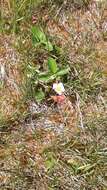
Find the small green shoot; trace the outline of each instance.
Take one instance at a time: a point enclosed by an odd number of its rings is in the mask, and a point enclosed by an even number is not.
[[[54,158],[52,153],[48,153],[50,154],[47,154],[47,158],[45,162],[45,166],[47,170],[48,171],[52,171],[52,170],[57,163],[56,159]]]
[[[44,48],[50,52],[51,51],[53,51],[53,46],[49,40],[47,38],[45,34],[40,27],[36,26],[33,26],[31,29],[32,35],[32,39],[33,45],[43,45]]]
[[[48,65],[49,69],[53,74],[56,73],[58,69],[57,64],[55,59],[51,57],[49,57],[48,61]]]
[[[39,89],[35,94],[35,98],[38,103],[40,103],[45,97],[45,93],[41,90],[43,89]]]

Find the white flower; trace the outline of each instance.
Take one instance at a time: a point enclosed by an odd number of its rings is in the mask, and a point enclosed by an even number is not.
[[[62,93],[65,92],[65,91],[63,83],[59,82],[61,83],[54,83],[53,86],[54,91],[59,95],[60,95],[64,94]]]

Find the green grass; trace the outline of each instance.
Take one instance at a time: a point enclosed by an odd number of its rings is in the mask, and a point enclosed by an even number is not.
[[[23,92],[23,96],[17,104],[16,113],[15,111],[7,121],[6,117],[0,113],[0,180],[1,178],[0,187],[1,190],[17,189],[42,190],[56,190],[60,189],[71,190],[107,190],[107,147],[107,125],[106,112],[107,107],[106,97],[107,89],[104,82],[104,74],[102,69],[98,65],[100,59],[96,44],[104,40],[99,38],[97,43],[93,39],[93,35],[95,28],[90,31],[87,27],[88,40],[80,30],[80,38],[74,43],[74,37],[78,36],[74,29],[70,37],[71,38],[66,45],[61,46],[56,36],[51,36],[47,29],[48,27],[48,20],[45,24],[43,18],[46,10],[50,20],[54,19],[57,22],[60,18],[61,14],[66,18],[67,12],[70,6],[70,2],[67,0],[65,5],[63,1],[47,1],[23,0],[19,1],[11,0],[6,4],[1,3],[0,24],[0,31],[3,40],[5,35],[14,38],[14,49],[19,52],[22,60],[21,69],[24,79],[24,84],[22,81],[21,91]],[[29,110],[29,102],[36,102],[35,96],[35,92],[42,89],[45,97],[40,104],[41,107],[47,103],[48,108],[53,105],[47,102],[48,97],[53,94],[52,88],[52,84],[56,79],[61,80],[64,84],[66,89],[66,93],[77,107],[78,115],[78,124],[80,127],[83,123],[84,128],[79,130],[74,136],[71,131],[67,129],[60,134],[51,128],[46,128],[42,127],[45,118],[43,118],[44,113],[39,115],[37,114],[33,115]],[[42,41],[40,45],[34,46],[32,40],[32,34],[31,29],[33,25],[32,22],[32,14],[37,15],[37,24],[41,26],[46,36],[45,42]],[[46,83],[39,81],[37,72],[47,72],[49,68],[55,76],[54,80]],[[56,77],[57,67],[60,69],[70,66],[70,72],[65,74],[66,75]],[[48,51],[45,47],[47,43],[46,39],[49,40],[53,47],[53,51]],[[83,1],[78,1],[81,5],[79,8],[85,15],[87,9],[84,10]],[[75,8],[75,11],[78,11],[78,5],[73,0],[72,4]],[[49,60],[50,55],[54,60],[50,65]],[[99,7],[102,12],[104,4]],[[34,128],[36,122],[40,127]],[[31,74],[30,81],[27,75]],[[61,2],[63,5],[60,12]],[[58,15],[56,19],[55,18],[56,12]],[[31,66],[29,70],[29,65]]]

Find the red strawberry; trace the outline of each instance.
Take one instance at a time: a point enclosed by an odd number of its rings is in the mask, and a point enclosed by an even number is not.
[[[57,95],[55,96],[51,96],[51,97],[54,101],[55,102],[59,104],[62,104],[65,100],[66,96],[65,98],[65,95]]]

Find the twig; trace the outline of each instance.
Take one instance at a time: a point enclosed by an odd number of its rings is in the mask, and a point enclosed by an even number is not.
[[[83,129],[84,128],[83,119],[82,113],[80,107],[80,97],[78,93],[76,93],[77,102],[77,106],[80,120],[80,127]]]
[[[101,100],[103,105],[104,105],[105,110],[107,110],[107,104],[103,97],[100,95],[99,96],[100,101]]]

